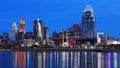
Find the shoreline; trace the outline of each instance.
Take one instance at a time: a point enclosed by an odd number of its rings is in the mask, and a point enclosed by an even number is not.
[[[7,51],[11,52],[9,51],[13,52],[17,52],[15,51],[20,52],[28,52],[26,51],[35,52],[120,52],[120,50],[108,49],[88,49],[74,48],[33,48],[35,49],[31,48],[25,48],[27,49],[23,48],[19,48],[21,49],[0,49],[0,51]]]

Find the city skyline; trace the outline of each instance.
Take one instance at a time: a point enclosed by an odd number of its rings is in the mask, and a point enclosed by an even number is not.
[[[69,0],[63,1],[64,0],[58,1],[53,0],[51,1],[38,1],[40,0],[32,1],[26,1],[20,0],[22,1],[18,1],[12,0],[14,1],[2,1],[1,3],[1,7],[0,8],[2,9],[0,15],[0,21],[2,26],[0,28],[0,34],[4,33],[2,32],[6,32],[10,33],[11,31],[11,27],[14,21],[15,21],[19,29],[20,27],[19,22],[20,24],[20,18],[23,16],[26,24],[26,31],[34,32],[33,31],[33,24],[34,20],[38,18],[42,20],[47,27],[48,25],[50,34],[51,36],[54,31],[60,32],[61,30],[62,32],[62,28],[66,29],[73,25],[74,24],[80,24],[82,21],[82,14],[87,4],[89,4],[91,5],[96,16],[96,28],[97,32],[106,32],[108,35],[109,36],[117,38],[120,38],[120,32],[118,26],[119,28],[119,14],[120,16],[119,9],[120,8],[119,5],[120,1],[119,0],[113,1],[109,1],[109,4],[108,1],[101,2],[97,1],[91,1],[93,0],[87,1],[77,1],[79,0],[72,1],[74,0],[68,1]],[[4,6],[3,8],[2,6],[3,4]],[[29,28],[30,27],[32,28]]]

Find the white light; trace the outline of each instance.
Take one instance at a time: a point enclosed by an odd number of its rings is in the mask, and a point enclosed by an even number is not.
[[[92,5],[87,5],[84,10],[84,12],[89,11],[93,12],[93,10],[91,6]]]

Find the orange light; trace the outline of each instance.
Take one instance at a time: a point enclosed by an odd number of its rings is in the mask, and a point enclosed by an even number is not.
[[[20,19],[20,24],[25,24],[25,22],[23,18]]]

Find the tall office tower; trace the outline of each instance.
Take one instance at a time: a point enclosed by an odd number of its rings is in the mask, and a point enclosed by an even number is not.
[[[91,6],[89,5],[88,4],[84,10],[82,17],[82,24],[81,22],[82,26],[82,39],[94,39],[95,37],[95,18],[93,10]]]
[[[20,28],[19,32],[24,32],[24,35],[26,31],[24,18],[22,17],[20,20]]]
[[[33,30],[34,34],[34,39],[37,41],[42,41],[44,37],[44,29],[43,22],[41,20],[37,19],[34,21],[33,29],[34,31]]]
[[[12,32],[10,34],[10,39],[11,41],[15,41],[16,37],[17,36],[15,36],[18,31],[18,29],[15,21],[12,26]]]
[[[18,29],[15,21],[12,26],[12,32],[16,32],[15,33],[19,30]]]
[[[48,42],[49,38],[49,28],[45,26],[44,27],[44,40],[45,38]]]

